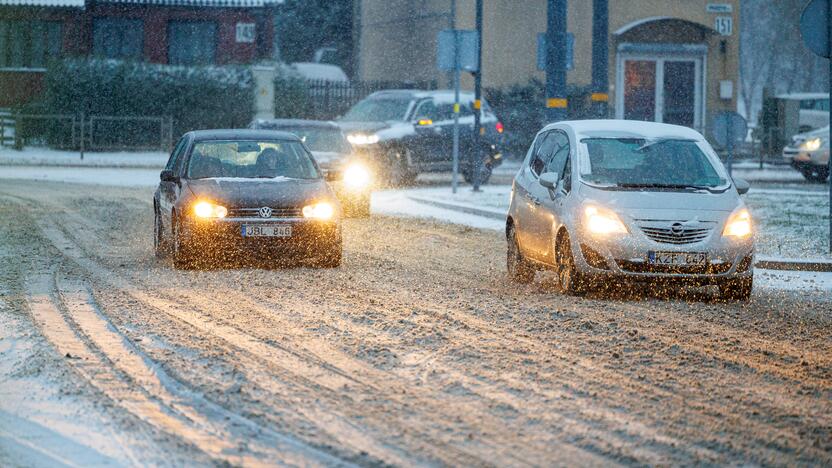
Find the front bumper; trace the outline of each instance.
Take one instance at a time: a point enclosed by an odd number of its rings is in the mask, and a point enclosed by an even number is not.
[[[191,218],[182,224],[182,240],[188,244],[190,250],[196,254],[241,253],[251,253],[264,252],[290,257],[314,257],[341,244],[341,227],[340,220],[324,221],[301,218],[244,218],[198,219]],[[242,232],[242,225],[287,225],[292,227],[292,234],[288,237],[243,237]]]
[[[795,168],[799,170],[803,168],[822,166],[827,166],[829,162],[829,157],[830,153],[828,148],[824,148],[814,151],[806,151],[791,147],[784,148],[782,156],[784,161],[790,164]]]
[[[753,276],[754,252],[754,238],[736,240],[725,238],[718,232],[712,232],[709,238],[695,244],[679,245],[656,242],[639,233],[632,233],[622,238],[608,239],[601,239],[588,235],[580,236],[580,242],[573,246],[573,256],[576,260],[576,266],[582,273],[597,276],[607,276],[624,277],[636,280],[667,279],[716,284],[722,280]],[[707,254],[707,263],[701,266],[668,266],[651,264],[648,259],[649,251],[658,252],[673,252],[696,253],[703,252]]]

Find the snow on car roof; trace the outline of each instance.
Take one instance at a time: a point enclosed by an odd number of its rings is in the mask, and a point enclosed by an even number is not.
[[[434,90],[428,91],[424,90],[402,89],[394,89],[375,92],[370,96],[377,97],[382,97],[386,95],[391,96],[403,96],[418,99],[432,97],[436,102],[445,103],[454,103],[454,90]],[[473,101],[474,97],[474,93],[469,91],[460,91],[460,101],[463,102]]]
[[[328,64],[304,62],[296,62],[291,65],[300,75],[309,80],[319,80],[335,82],[349,82],[348,78],[344,71],[339,66]]]
[[[216,129],[214,130],[200,130],[188,132],[194,137],[195,141],[220,140],[256,140],[260,139],[265,140],[292,140],[299,141],[298,137],[292,133],[272,130],[231,129]]]
[[[578,140],[589,137],[603,138],[628,137],[650,139],[673,138],[699,140],[704,140],[703,136],[695,130],[682,126],[660,123],[640,121],[609,119],[603,120],[586,120],[564,121],[548,125],[543,130],[566,127],[573,130]]]

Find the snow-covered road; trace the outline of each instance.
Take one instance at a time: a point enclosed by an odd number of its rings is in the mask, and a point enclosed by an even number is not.
[[[832,332],[832,305],[829,290],[759,288],[748,305],[719,303],[705,292],[620,290],[579,299],[561,294],[548,274],[529,287],[510,284],[503,273],[504,242],[501,232],[430,220],[381,216],[345,222],[345,261],[341,269],[261,268],[263,264],[230,264],[206,271],[178,271],[152,255],[150,189],[7,180],[0,187],[0,319],[0,394],[16,396],[0,399],[0,465],[43,463],[60,453],[68,464],[322,464],[475,465],[756,464],[832,464]],[[37,388],[21,395],[19,384]]]

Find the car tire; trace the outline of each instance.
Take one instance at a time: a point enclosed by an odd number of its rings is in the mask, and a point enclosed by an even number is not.
[[[160,259],[166,258],[170,252],[170,247],[169,242],[164,235],[164,226],[158,208],[154,207],[154,252],[156,257]]]
[[[535,271],[531,264],[524,258],[520,249],[516,236],[515,228],[511,226],[507,238],[507,253],[506,262],[508,277],[513,282],[521,284],[529,284],[533,282],[535,278]]]
[[[826,181],[829,175],[828,173],[828,169],[824,167],[819,166],[814,168],[806,168],[801,170],[802,174],[807,181],[814,183],[822,183]]]
[[[750,300],[753,288],[753,277],[739,279],[727,280],[720,284],[719,287],[721,296],[724,300],[733,301],[746,302]]]
[[[563,292],[572,295],[584,295],[587,291],[587,279],[577,270],[571,247],[571,243],[568,234],[563,234],[556,243],[555,258],[555,263],[557,278]]]
[[[408,167],[408,162],[411,158],[411,150],[407,149],[401,150],[397,149],[393,149],[389,155],[388,160],[388,166],[386,170],[386,177],[388,185],[392,187],[396,187],[413,184],[418,176],[419,173]]]
[[[194,264],[191,252],[190,251],[191,248],[181,234],[181,223],[172,215],[172,223],[173,227],[172,238],[172,254],[174,267],[177,269],[189,269],[193,268]]]
[[[319,268],[327,268],[325,269],[337,268],[341,265],[342,261],[343,244],[340,238],[333,246],[326,250],[326,252],[317,259],[316,264]]]
[[[492,174],[492,168],[487,165],[481,168],[479,183],[481,185],[486,185],[488,182]],[[473,185],[474,183],[473,170],[467,170],[462,173],[464,179],[466,183]]]

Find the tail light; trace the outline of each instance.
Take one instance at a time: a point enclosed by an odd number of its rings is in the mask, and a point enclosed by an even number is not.
[[[504,127],[502,123],[498,121],[495,126],[496,131],[499,133],[503,133],[504,131]]]

